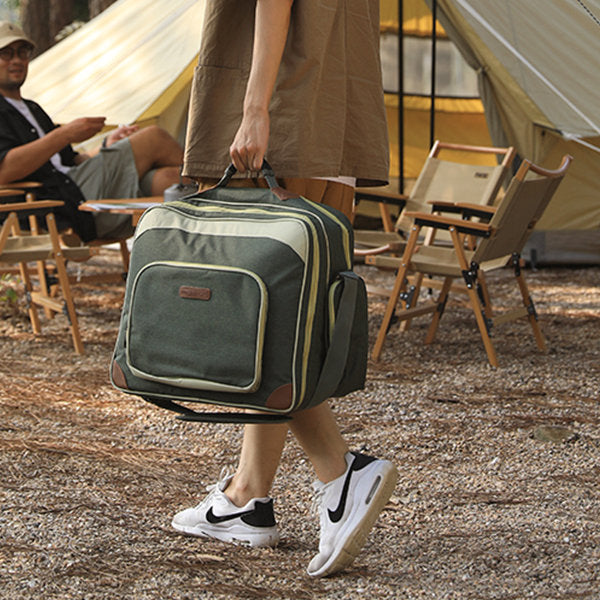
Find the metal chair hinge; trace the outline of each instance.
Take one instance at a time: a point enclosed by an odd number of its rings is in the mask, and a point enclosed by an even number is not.
[[[446,305],[448,298],[448,296],[446,296],[443,301],[437,303],[436,310],[440,315],[440,319],[443,314],[445,310]]]
[[[512,264],[514,271],[516,277],[519,277],[521,274],[521,269],[520,254],[518,253],[513,253],[512,256]]]
[[[72,325],[73,324],[70,316],[66,302],[63,302],[62,308],[62,312],[66,317],[69,323],[69,325]]]
[[[469,270],[463,270],[462,275],[468,288],[472,289],[477,279],[477,274],[479,267],[476,263],[471,263]]]
[[[485,315],[485,313],[482,309],[481,313],[486,329],[488,336],[492,337],[491,336],[492,331],[493,327],[493,320]]]
[[[529,315],[533,316],[536,321],[538,320],[538,315],[533,301],[530,296],[528,299],[529,303],[526,307],[527,311]]]
[[[399,296],[401,300],[405,302],[406,308],[410,308],[411,307],[415,292],[416,288],[415,286],[410,286],[408,290],[403,292]]]

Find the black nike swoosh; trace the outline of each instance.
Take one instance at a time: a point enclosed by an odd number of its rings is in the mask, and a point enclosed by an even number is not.
[[[254,511],[254,509],[220,516],[214,515],[212,507],[210,507],[206,514],[206,519],[209,523],[214,524],[222,523],[231,520],[252,514]]]
[[[334,511],[328,509],[329,518],[331,522],[336,523],[340,521],[344,513],[351,479],[352,473],[360,470],[376,459],[365,455],[357,454],[353,453],[355,457],[347,473],[344,483],[338,506]]]

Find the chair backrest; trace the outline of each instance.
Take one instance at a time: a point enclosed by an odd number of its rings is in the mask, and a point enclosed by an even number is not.
[[[539,219],[542,215],[561,181],[564,177],[573,157],[569,155],[565,155],[559,168],[555,170],[545,169],[526,160],[523,161],[517,173],[512,179],[505,195],[491,221],[492,235],[480,242],[473,256],[473,261],[479,264],[486,261],[492,260],[515,253],[520,253]]]
[[[404,211],[431,212],[430,201],[459,202],[466,202],[474,204],[489,205],[493,204],[508,173],[509,168],[515,156],[514,147],[500,148],[452,144],[436,141],[417,179],[404,208],[396,224],[397,231],[409,231],[413,219],[404,216]],[[503,157],[499,165],[484,165],[455,162],[459,159],[475,161],[475,157],[482,154],[492,154]],[[443,151],[449,157],[443,159],[438,156]]]

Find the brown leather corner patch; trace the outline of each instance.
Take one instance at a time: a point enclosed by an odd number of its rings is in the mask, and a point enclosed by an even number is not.
[[[206,301],[210,300],[211,296],[211,289],[207,288],[202,288],[190,286],[181,286],[179,289],[179,293],[180,297],[190,299],[201,300]]]
[[[112,360],[112,379],[115,385],[120,388],[125,389],[129,389],[127,383],[125,376],[121,368],[116,361]]]
[[[277,409],[285,409],[291,407],[293,396],[293,385],[291,384],[285,384],[275,389],[269,396],[266,401],[265,406],[266,408]]]

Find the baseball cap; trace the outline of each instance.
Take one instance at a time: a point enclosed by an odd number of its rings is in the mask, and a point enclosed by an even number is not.
[[[23,30],[18,26],[6,21],[0,21],[0,49],[5,47],[16,41],[22,40],[30,44],[35,47],[35,43],[30,38],[26,36]]]

